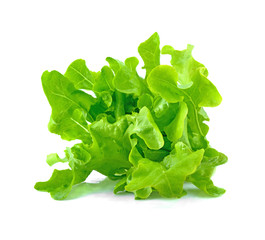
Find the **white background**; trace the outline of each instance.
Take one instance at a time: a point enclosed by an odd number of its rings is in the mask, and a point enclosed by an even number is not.
[[[1,170],[0,174],[1,192],[0,216],[1,222],[0,239],[16,239],[193,239],[265,239],[264,227],[265,223],[264,198],[265,140],[264,118],[265,46],[264,27],[265,19],[263,1],[213,1],[143,1],[65,1],[9,1],[0,2],[0,70],[0,102]],[[209,198],[192,188],[184,198],[171,200],[154,198],[146,201],[135,201],[133,194],[112,194],[113,183],[104,181],[98,187],[87,185],[92,191],[81,198],[63,201],[56,201],[50,198],[49,194],[33,190],[34,182],[48,180],[53,170],[45,163],[46,155],[53,152],[63,153],[63,148],[73,145],[48,132],[47,125],[51,111],[42,89],[40,78],[43,71],[56,69],[63,73],[72,61],[79,58],[85,59],[90,70],[101,70],[107,56],[123,60],[131,56],[138,56],[137,46],[156,31],[160,34],[161,46],[169,44],[180,50],[185,48],[188,43],[195,45],[193,54],[196,60],[205,64],[209,71],[209,78],[217,87],[224,100],[219,107],[207,110],[211,119],[208,137],[212,146],[229,156],[229,162],[218,168],[213,179],[217,186],[224,187],[227,191],[225,195],[219,198]],[[92,174],[88,181],[95,182],[99,180],[100,175]],[[163,57],[162,61],[167,62],[169,58]]]

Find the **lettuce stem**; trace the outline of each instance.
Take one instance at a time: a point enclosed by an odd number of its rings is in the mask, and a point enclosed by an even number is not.
[[[118,91],[115,91],[115,99],[116,97],[115,106],[115,112],[114,112],[116,120],[121,116],[125,115],[124,102],[124,94]]]

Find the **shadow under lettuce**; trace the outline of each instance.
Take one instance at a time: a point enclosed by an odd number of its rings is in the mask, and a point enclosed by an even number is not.
[[[109,178],[105,178],[105,179],[99,182],[91,183],[84,182],[74,186],[73,187],[71,191],[65,200],[70,200],[86,196],[92,194],[99,193],[103,193],[112,192],[114,195],[113,191],[114,187],[117,182],[117,181],[110,180]]]
[[[87,196],[91,194],[100,193],[110,193],[114,195],[113,191],[114,187],[118,181],[114,181],[109,179],[110,178],[105,178],[105,179],[98,182],[93,183],[89,183],[85,182],[74,186],[73,187],[71,191],[65,200],[70,200]],[[187,193],[188,194],[182,197],[184,198],[212,198],[212,197],[206,194],[196,187],[189,183],[184,183],[184,188]],[[159,200],[157,199],[166,200],[178,200],[178,198],[165,198],[160,196],[157,191],[153,191],[151,195],[149,196],[147,200]],[[124,196],[132,193],[125,192],[121,192],[116,195]],[[142,199],[135,199],[138,200],[144,200]]]

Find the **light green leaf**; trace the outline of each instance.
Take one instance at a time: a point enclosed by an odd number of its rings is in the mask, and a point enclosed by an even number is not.
[[[147,146],[151,149],[159,149],[163,147],[164,143],[163,137],[152,116],[148,108],[144,106],[136,117],[135,129],[134,127],[133,133],[136,133],[139,137],[143,139]]]
[[[78,144],[75,144],[71,149],[67,148],[65,152],[66,154],[66,158],[68,158],[70,169],[71,167],[74,176],[74,180],[73,185],[80,183],[86,180],[86,179],[92,171],[93,170],[94,170],[91,163],[90,164],[91,159],[91,155],[88,149],[89,149],[88,145],[86,145],[82,143]]]
[[[140,161],[143,157],[139,152],[137,147],[138,139],[134,138],[135,139],[131,139],[131,142],[132,148],[129,155],[129,160],[131,164],[132,162],[132,165],[137,166],[139,159]]]
[[[55,169],[51,177],[48,181],[44,182],[37,182],[34,187],[36,190],[40,191],[49,192],[54,199],[56,200],[60,200],[65,199],[71,190],[72,189],[73,181],[73,175],[71,170],[70,169],[62,170],[57,170]]]
[[[117,171],[121,169],[128,169],[132,166],[128,159],[131,148],[128,132],[126,131],[128,127],[128,123],[127,119],[123,117],[118,120],[114,123],[109,123],[105,117],[100,120],[95,122],[90,125],[90,131],[93,139],[93,143],[87,150],[91,156],[91,160],[88,162],[91,168],[109,177],[114,176]]]
[[[138,66],[139,62],[139,60],[135,57],[129,57],[131,58],[127,58],[125,61],[125,65],[131,70],[136,72],[136,67]]]
[[[101,70],[101,72],[97,79],[96,79],[93,87],[93,91],[99,93],[107,91],[114,91],[113,81],[114,75],[112,71],[108,66],[104,66]]]
[[[164,141],[165,142],[163,147],[161,149],[155,150],[151,149],[145,144],[144,140],[138,137],[138,139],[137,137],[138,142],[135,148],[138,147],[139,151],[138,149],[137,152],[141,151],[141,154],[138,153],[137,157],[133,158],[138,160],[135,162],[137,162],[143,158],[143,157],[156,162],[160,162],[170,153],[171,149],[171,144],[168,145],[170,146],[166,146],[169,142],[170,144],[169,140],[165,137],[163,137]],[[135,166],[138,165],[134,163],[133,165]]]
[[[176,70],[178,77],[178,83],[177,87],[181,89],[185,89],[184,94],[187,100],[192,100],[196,106],[201,107],[214,107],[220,104],[222,99],[219,93],[214,85],[207,79],[208,71],[203,64],[200,63],[195,60],[194,59],[191,54],[193,47],[192,45],[188,45],[186,50],[180,51],[174,50],[174,48],[170,46],[164,46],[162,50],[162,54],[169,54],[172,56],[171,63]]]
[[[212,148],[207,148],[205,152],[203,159],[200,166],[199,167],[196,172],[189,176],[188,175],[187,181],[191,182],[192,183],[207,194],[214,197],[217,197],[225,193],[225,189],[217,187],[213,184],[211,178],[215,170],[216,166],[223,164],[227,162],[227,156],[222,153],[219,152]]]
[[[63,159],[59,157],[57,153],[51,153],[53,154],[49,154],[46,159],[47,164],[50,166],[51,166],[59,162],[64,163],[68,161],[68,159],[63,158]]]
[[[141,95],[138,99],[137,105],[139,109],[143,108],[145,105],[150,111],[152,108],[153,102],[153,98],[150,94],[146,93],[146,94]]]
[[[124,177],[115,185],[114,189],[113,193],[114,191],[114,194],[117,194],[119,192],[123,192],[125,189],[125,187],[127,183],[127,178],[126,176]]]
[[[175,118],[179,108],[179,102],[177,103],[168,103],[168,102],[164,100],[162,101],[161,101],[158,107],[161,107],[159,114],[155,114],[155,112],[152,112],[152,115],[157,125],[162,132],[165,131],[165,127],[169,125],[174,119]],[[160,117],[157,117],[158,116]]]
[[[69,80],[58,72],[54,71],[51,72],[45,71],[42,76],[42,83],[44,91],[49,102],[52,108],[52,112],[50,120],[48,127],[51,132],[61,135],[62,139],[69,140],[79,139],[87,143],[91,143],[91,139],[86,120],[87,113],[95,100],[89,95],[79,90],[77,90]]]
[[[93,169],[91,167],[90,163],[91,156],[87,150],[88,146],[81,144],[77,144],[70,148],[66,148],[65,153],[65,157],[61,159],[57,154],[51,154],[47,156],[47,162],[50,166],[59,162],[66,163],[66,161],[71,169],[61,170],[57,170],[55,169],[49,181],[43,182],[39,182],[35,184],[35,189],[42,191],[49,192],[54,199],[59,200],[65,199],[70,192],[72,188],[72,186],[82,182],[86,180],[86,179]]]
[[[175,103],[183,100],[183,94],[177,87],[178,75],[176,71],[173,67],[166,65],[159,65],[152,70],[147,78],[147,82],[149,87],[153,93],[157,94],[163,98],[168,102],[171,103]]]
[[[185,92],[185,97],[188,101],[192,101],[194,105],[198,106],[199,107],[214,107],[218,106],[221,102],[222,98],[215,86],[207,79],[207,75],[208,73],[206,68],[202,67],[201,68],[197,68],[197,70],[193,72],[193,73],[192,77],[193,85],[189,88],[182,91]]]
[[[127,65],[115,59],[109,57],[106,59],[115,73],[115,75],[113,81],[114,87],[119,91],[123,93],[130,94],[136,94],[137,96],[141,95],[142,91],[143,85],[140,81],[141,81],[134,68],[136,64],[135,59],[135,58],[127,60]]]
[[[159,118],[163,116],[167,111],[169,108],[169,103],[163,98],[161,98],[160,96],[156,98],[153,104],[153,110],[155,114],[156,117]]]
[[[135,199],[145,199],[149,197],[152,192],[152,188],[150,187],[145,187],[147,188],[140,189],[134,192],[135,196]]]
[[[185,180],[187,176],[195,172],[201,161],[203,156],[204,151],[203,149],[193,152],[184,144],[179,141],[175,146],[175,147],[171,154],[164,158],[164,159],[161,163],[153,162],[148,159],[143,159],[138,162],[137,168],[133,171],[131,180],[125,188],[128,191],[134,191],[145,188],[149,187],[153,187],[158,191],[161,196],[166,197],[180,197],[184,195],[183,186]]]
[[[180,51],[174,50],[174,48],[170,46],[166,45],[161,50],[162,54],[170,54],[172,58],[171,61],[171,65],[175,68],[178,73],[178,77],[179,87],[182,88],[186,88],[190,87],[193,83],[191,78],[191,74],[192,76],[194,70],[195,70],[199,67],[204,67],[203,65],[194,60],[191,54],[193,47],[192,45],[188,45],[186,50]]]
[[[160,41],[158,33],[154,33],[151,37],[144,42],[139,45],[138,50],[138,51],[144,62],[144,67],[142,67],[146,69],[146,76],[148,76],[152,69],[159,65],[160,65]]]
[[[93,89],[94,81],[95,81],[93,76],[87,67],[85,61],[81,59],[77,59],[79,60],[76,60],[70,64],[65,74],[63,75],[66,77],[73,83],[76,89],[84,89],[91,90]]]
[[[165,132],[167,135],[167,137],[170,141],[175,142],[182,136],[184,128],[184,122],[188,112],[188,110],[187,106],[185,102],[180,102],[179,105],[176,115],[172,122],[164,128]]]

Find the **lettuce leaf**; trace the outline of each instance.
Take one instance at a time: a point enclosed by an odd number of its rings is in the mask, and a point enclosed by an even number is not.
[[[181,197],[186,194],[183,190],[183,185],[186,178],[188,176],[195,172],[199,165],[202,159],[204,151],[203,149],[193,152],[184,144],[178,141],[170,154],[164,158],[162,162],[158,163],[145,158],[139,160],[137,166],[133,172],[132,177],[128,184],[124,187],[128,191],[134,191],[146,188],[151,187],[157,190],[161,196],[170,198],[171,197]]]
[[[158,33],[154,33],[151,37],[144,42],[139,45],[138,50],[139,53],[143,60],[145,65],[144,66],[143,68],[146,69],[146,76],[148,76],[152,69],[160,65],[160,39]]]
[[[139,60],[135,57],[129,57],[124,62],[111,57],[105,58],[109,65],[103,66],[99,72],[90,71],[83,59],[76,60],[70,64],[64,75],[56,71],[44,72],[41,79],[44,92],[52,109],[48,128],[51,133],[60,135],[62,139],[69,141],[76,140],[80,142],[65,150],[65,158],[60,158],[56,152],[47,156],[47,164],[51,166],[61,163],[69,166],[63,170],[54,170],[50,180],[35,183],[35,189],[50,193],[51,197],[57,200],[65,199],[71,191],[72,187],[85,181],[92,171],[96,171],[113,180],[118,180],[114,188],[114,194],[125,191],[134,193],[136,199],[146,199],[156,190],[162,197],[173,198],[179,198],[185,195],[184,183],[189,182],[210,196],[216,197],[222,195],[225,190],[214,185],[211,178],[217,167],[227,161],[227,156],[211,147],[206,136],[209,130],[208,126],[205,122],[210,120],[204,107],[216,107],[221,103],[222,99],[216,87],[208,78],[208,71],[204,65],[195,60],[192,56],[193,45],[188,45],[186,49],[179,51],[167,45],[160,50],[160,39],[158,33],[154,33],[151,37],[139,45],[138,51],[143,60],[146,73],[142,78],[137,71]],[[160,65],[160,53],[171,55],[170,65]],[[89,95],[89,91],[94,91],[94,96]]]

